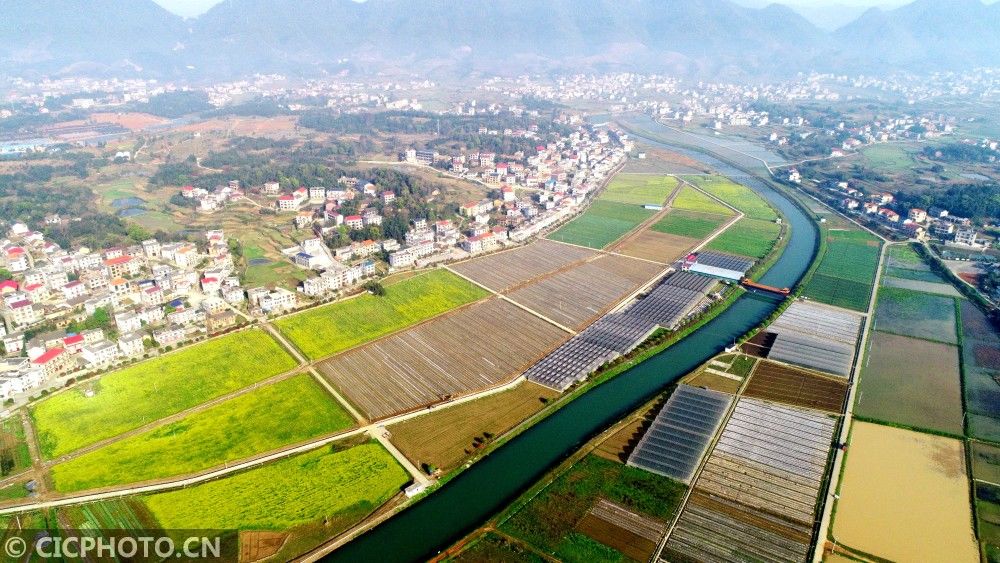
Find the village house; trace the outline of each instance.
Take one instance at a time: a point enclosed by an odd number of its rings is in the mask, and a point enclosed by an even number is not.
[[[108,341],[104,341],[82,347],[80,354],[81,358],[93,367],[104,367],[109,365],[119,357],[120,351],[118,347],[115,343]]]
[[[145,351],[144,338],[143,334],[138,332],[133,332],[120,335],[117,343],[122,356],[127,357],[137,357],[142,355]]]
[[[49,378],[55,377],[64,373],[72,367],[73,363],[73,357],[62,348],[52,348],[32,360],[32,364],[41,369],[44,377]]]
[[[476,254],[484,252],[488,252],[494,250],[499,247],[499,242],[492,232],[490,231],[481,234],[466,238],[462,243],[462,248],[471,254]]]
[[[174,344],[183,341],[186,337],[186,330],[180,326],[170,326],[153,332],[153,338],[158,345],[163,346],[173,345]]]

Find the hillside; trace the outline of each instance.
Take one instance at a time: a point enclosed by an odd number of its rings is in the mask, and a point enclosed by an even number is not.
[[[292,9],[282,0],[226,0],[194,20],[184,20],[148,0],[120,3],[110,0],[42,0],[34,3],[0,0],[5,17],[0,23],[0,33],[9,40],[0,45],[0,61],[9,69],[49,72],[118,71],[129,69],[160,76],[223,77],[267,71],[311,75],[341,71],[366,72],[399,70],[427,74],[510,73],[559,70],[606,71],[610,70],[659,71],[724,77],[782,75],[811,70],[927,70],[1000,64],[1000,4],[984,5],[979,0],[921,1],[889,11],[873,9],[832,33],[820,29],[793,10],[775,3],[759,9],[740,6],[728,0],[468,0],[366,0],[298,0]]]

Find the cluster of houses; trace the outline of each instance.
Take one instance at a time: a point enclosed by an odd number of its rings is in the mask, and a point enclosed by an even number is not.
[[[198,201],[198,210],[205,213],[212,213],[222,208],[227,201],[237,201],[243,198],[244,194],[240,189],[239,180],[230,180],[226,186],[217,186],[214,190],[210,191],[203,188],[198,188],[189,185],[182,187],[180,193],[185,198],[192,199]]]
[[[295,292],[257,288],[246,291],[241,286],[223,230],[205,231],[203,242],[162,242],[152,239],[134,245],[95,250],[80,248],[68,252],[21,223],[16,223],[0,243],[0,264],[14,276],[0,283],[0,312],[3,318],[0,334],[6,359],[0,368],[0,400],[28,390],[51,378],[83,370],[100,370],[145,355],[147,348],[173,346],[199,336],[227,330],[239,323],[238,306],[254,312],[270,313],[294,309],[297,305]],[[68,332],[67,326],[93,326],[92,321],[101,327]]]
[[[282,252],[290,261],[301,268],[315,271],[317,275],[303,281],[298,291],[310,297],[322,297],[355,285],[376,273],[375,257],[384,257],[390,269],[395,270],[424,266],[433,262],[493,251],[512,242],[521,242],[573,216],[589,194],[602,184],[626,158],[632,144],[623,132],[593,131],[581,127],[564,138],[538,146],[530,157],[518,152],[505,159],[491,152],[471,151],[455,156],[442,155],[436,152],[411,150],[400,156],[402,160],[448,168],[464,177],[486,185],[494,196],[461,204],[457,217],[432,222],[422,219],[412,220],[402,240],[393,239],[356,241],[338,248],[328,248],[323,237],[336,229],[361,230],[382,224],[384,218],[375,202],[389,206],[399,194],[354,177],[342,176],[335,187],[301,187],[286,193],[277,181],[266,182],[260,189],[261,195],[273,197],[276,212],[295,213],[293,221],[299,229],[312,231],[315,235]],[[341,213],[342,206],[350,201],[358,212],[347,215]]]
[[[895,197],[889,192],[880,192],[868,194],[852,186],[847,182],[839,182],[828,189],[838,198],[840,208],[849,213],[858,214],[868,217],[889,229],[918,240],[934,238],[956,245],[978,248],[986,246],[987,242],[979,238],[978,233],[970,219],[953,215],[946,209],[932,207],[926,210],[921,208],[911,208],[905,211],[905,215],[893,208]],[[797,183],[801,180],[797,171],[793,169],[789,173],[789,180]]]

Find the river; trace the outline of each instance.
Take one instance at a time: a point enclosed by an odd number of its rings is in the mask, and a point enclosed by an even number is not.
[[[592,389],[512,440],[421,501],[330,554],[327,559],[335,561],[414,561],[427,559],[485,522],[588,440],[646,402],[669,385],[723,349],[765,319],[778,306],[775,300],[748,292],[712,321],[668,349],[605,383]],[[751,187],[778,208],[791,228],[788,242],[781,256],[761,278],[762,283],[782,287],[792,287],[808,269],[817,248],[818,238],[816,227],[806,214],[781,193],[758,180],[746,177],[745,173],[709,155],[672,147],[651,139],[642,139],[648,143],[684,153]],[[650,120],[642,126],[647,132],[658,126]]]

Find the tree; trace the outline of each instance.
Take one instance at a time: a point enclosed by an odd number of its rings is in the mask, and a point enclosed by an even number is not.
[[[13,278],[13,273],[8,270],[4,268],[0,268],[0,281],[5,281],[9,280]]]
[[[383,285],[375,280],[366,282],[363,286],[364,289],[373,295],[381,297],[386,295],[386,291]]]

